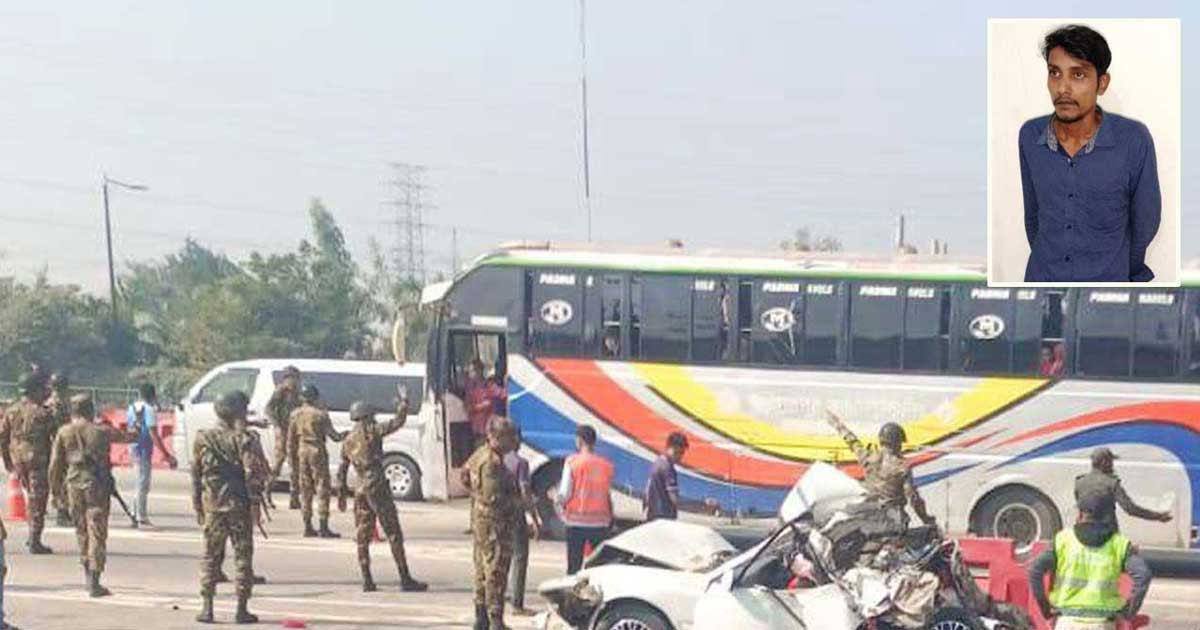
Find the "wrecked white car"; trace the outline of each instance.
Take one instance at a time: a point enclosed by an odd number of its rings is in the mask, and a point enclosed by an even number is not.
[[[574,575],[543,582],[538,590],[552,605],[553,613],[544,613],[537,626],[548,630],[679,630],[690,628],[695,604],[718,567],[736,554],[735,548],[710,528],[685,522],[658,520],[636,527],[600,544],[584,562],[584,568]]]
[[[650,523],[633,529],[600,546],[577,575],[543,583],[539,590],[552,604],[553,612],[545,614],[540,627],[583,630],[795,630],[799,629],[846,630],[876,629],[995,630],[1032,628],[1025,613],[997,603],[978,590],[965,566],[957,560],[957,545],[932,528],[905,529],[904,525],[874,512],[859,483],[829,465],[813,465],[788,496],[780,512],[782,526],[751,549],[732,557],[733,549],[711,528],[669,521]]]

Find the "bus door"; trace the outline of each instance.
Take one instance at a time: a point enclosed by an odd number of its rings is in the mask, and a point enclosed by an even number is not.
[[[476,414],[507,416],[505,335],[502,331],[450,330],[440,358],[445,370],[442,374],[444,390],[437,420],[443,440],[433,436],[422,445],[423,456],[437,457],[445,462],[446,479],[445,486],[447,498],[466,496],[467,492],[460,482],[460,473],[467,460],[478,445],[471,427],[469,401],[490,403],[490,409],[477,409]],[[472,375],[473,367],[482,365],[480,379]],[[471,392],[477,388],[484,393]]]

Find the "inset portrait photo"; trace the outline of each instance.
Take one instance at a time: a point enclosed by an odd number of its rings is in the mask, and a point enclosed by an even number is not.
[[[988,281],[992,286],[1146,284],[1178,287],[1180,278],[1181,32],[1178,19],[992,19],[988,21],[987,116]]]

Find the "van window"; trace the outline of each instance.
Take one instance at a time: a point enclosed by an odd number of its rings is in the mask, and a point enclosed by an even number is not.
[[[302,385],[315,385],[319,391],[321,402],[329,412],[348,412],[351,404],[360,400],[369,403],[380,413],[392,413],[395,409],[398,395],[397,388],[403,386],[410,402],[410,413],[414,414],[419,411],[423,395],[423,377],[416,376],[355,374],[328,372],[302,372]],[[277,383],[281,378],[282,373],[277,371],[274,376]]]
[[[252,397],[256,379],[259,373],[259,369],[247,368],[233,368],[215,375],[208,383],[204,385],[192,401],[193,404],[212,403],[223,395],[237,391],[241,391]]]

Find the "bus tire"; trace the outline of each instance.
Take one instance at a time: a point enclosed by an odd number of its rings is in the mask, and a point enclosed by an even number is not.
[[[1042,493],[1028,486],[1014,485],[1000,487],[989,492],[977,505],[973,512],[971,530],[980,536],[1013,539],[1018,554],[1025,554],[1036,540],[1050,540],[1062,527],[1061,515],[1051,500]]]
[[[412,459],[402,454],[392,453],[384,456],[382,463],[383,471],[394,499],[404,501],[417,501],[422,498],[421,483],[421,474],[419,468]]]
[[[535,505],[542,523],[541,534],[545,539],[556,540],[565,540],[566,536],[565,525],[556,510],[550,495],[556,488],[561,478],[564,462],[560,458],[548,462],[535,472],[531,481],[531,487],[535,497]]]

